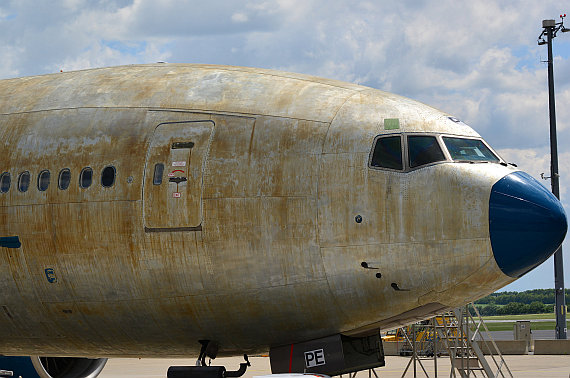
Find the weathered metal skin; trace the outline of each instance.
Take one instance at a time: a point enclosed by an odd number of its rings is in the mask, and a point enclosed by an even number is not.
[[[488,202],[492,185],[515,169],[497,164],[463,164],[446,162],[403,173],[368,168],[373,138],[382,133],[423,132],[478,136],[470,127],[450,121],[447,114],[398,96],[347,83],[273,71],[232,67],[161,64],[91,70],[0,81],[0,172],[10,172],[13,187],[0,195],[0,236],[19,236],[22,248],[0,248],[0,351],[3,355],[106,356],[196,356],[202,339],[218,341],[221,355],[266,350],[271,346],[322,337],[340,332],[353,334],[374,327],[393,327],[478,298],[514,281],[497,268],[489,240]],[[188,181],[176,185],[182,198],[175,198],[166,174],[176,169],[168,161],[169,146],[180,134],[197,141],[186,164]],[[101,170],[109,165],[116,167],[116,183],[108,189],[100,185]],[[80,188],[78,174],[84,166],[94,169],[94,183],[87,189]],[[16,189],[18,174],[24,170],[32,174],[30,189],[23,194]],[[72,170],[71,184],[67,190],[57,189],[58,174],[63,167]],[[35,186],[39,171],[51,171],[51,186],[42,193]],[[155,162],[166,163],[164,181],[160,187],[152,185]],[[384,118],[399,118],[399,130],[383,130]],[[369,262],[380,269],[363,269],[361,262]]]

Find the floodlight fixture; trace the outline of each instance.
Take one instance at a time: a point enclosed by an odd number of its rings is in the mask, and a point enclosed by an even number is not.
[[[537,41],[538,45],[543,45],[549,42],[544,40],[546,36],[547,38],[549,33],[551,39],[556,37],[558,31],[565,33],[570,30],[564,26],[564,19],[566,16],[566,14],[561,14],[560,17],[561,21],[557,22],[552,19],[547,19],[542,21],[542,25],[543,29],[542,33],[539,36]]]
[[[547,19],[549,20],[543,20],[542,22],[542,26],[543,28],[552,27],[552,28],[556,26],[556,24],[555,20],[551,19]]]

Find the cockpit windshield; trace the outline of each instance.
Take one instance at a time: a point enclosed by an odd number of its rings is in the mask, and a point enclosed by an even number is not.
[[[412,136],[408,136],[408,149],[409,165],[411,169],[419,166],[446,160],[444,155],[435,136],[414,135]]]
[[[454,161],[483,162],[499,162],[499,158],[480,140],[476,139],[469,139],[453,137],[443,137],[443,140],[449,152],[451,157]]]

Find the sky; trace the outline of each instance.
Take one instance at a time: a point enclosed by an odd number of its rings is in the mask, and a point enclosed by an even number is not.
[[[170,0],[16,0],[0,0],[0,79],[106,66],[164,61],[174,63],[205,63],[269,68],[308,74],[357,83],[415,99],[450,113],[471,126],[507,160],[515,163],[550,188],[550,181],[540,179],[541,172],[549,176],[550,167],[546,47],[537,45],[543,19],[561,20],[559,15],[570,11],[561,1],[511,0],[451,0],[349,1],[327,0],[218,0],[200,1]],[[559,33],[554,42],[554,68],[562,203],[570,215],[570,142],[570,33]],[[553,264],[550,260],[504,289],[521,290],[554,287]],[[566,287],[570,287],[570,242],[564,243]]]

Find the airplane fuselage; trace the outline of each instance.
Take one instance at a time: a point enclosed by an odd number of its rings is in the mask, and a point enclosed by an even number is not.
[[[518,170],[502,161],[473,164],[455,161],[445,146],[445,136],[481,140],[470,127],[433,108],[401,97],[357,85],[274,71],[229,67],[158,64],[91,70],[0,81],[0,172],[9,175],[9,186],[0,195],[0,237],[18,237],[21,248],[0,248],[0,352],[7,355],[109,356],[193,356],[201,348],[197,340],[214,340],[220,344],[220,355],[266,351],[269,347],[336,334],[357,334],[370,329],[396,327],[475,300],[515,280],[498,266],[490,238],[489,203],[494,184]],[[416,135],[433,136],[443,148],[443,160],[411,167],[407,138]],[[376,167],[371,162],[376,139],[390,135],[402,138],[402,169]]]

